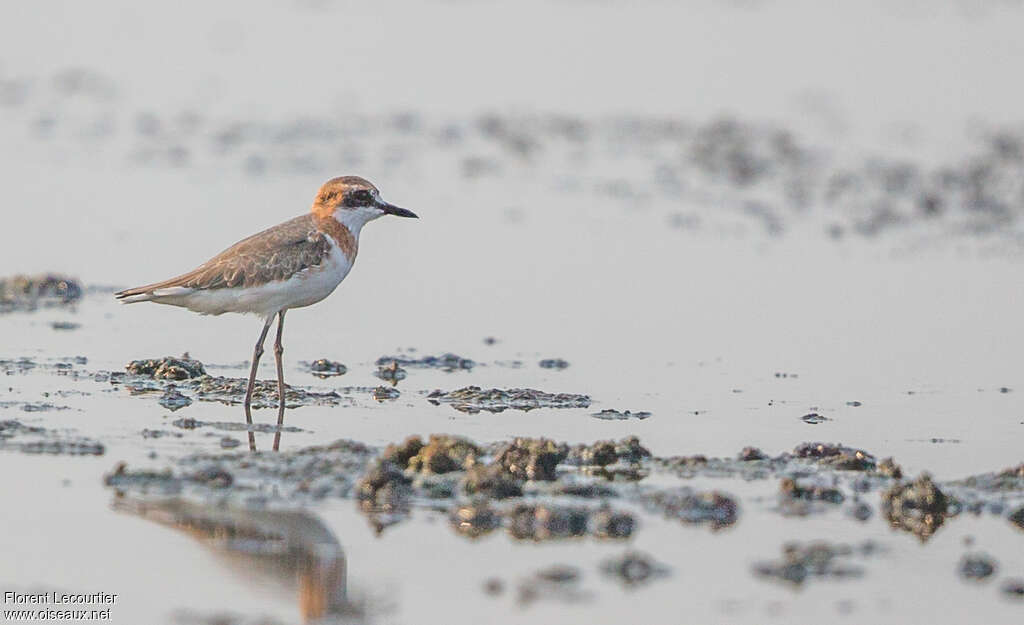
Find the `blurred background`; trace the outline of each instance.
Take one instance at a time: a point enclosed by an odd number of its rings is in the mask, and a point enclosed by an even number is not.
[[[993,234],[988,246],[1015,239],[1020,209],[1021,119],[1024,91],[1016,77],[1024,45],[1018,35],[1021,3],[1009,1],[872,2],[830,8],[814,2],[727,1],[514,3],[454,1],[358,3],[318,0],[201,3],[43,2],[3,7],[0,102],[8,184],[4,211],[15,220],[3,235],[3,265],[13,270],[27,266],[25,233],[56,227],[73,230],[107,253],[49,252],[55,263],[70,263],[109,282],[145,280],[122,263],[149,248],[144,234],[160,232],[189,249],[214,250],[228,232],[246,233],[305,210],[318,183],[340,172],[358,172],[377,182],[393,199],[460,216],[459,234],[473,232],[481,213],[500,215],[509,225],[583,205],[585,220],[626,218],[658,229],[697,230],[701,236],[805,239],[890,236],[887,242],[939,238],[957,247],[965,234]],[[416,235],[435,237],[435,223],[428,218]]]
[[[564,418],[545,411],[476,419],[407,402],[387,410],[362,397],[343,412],[306,407],[288,418],[317,434],[286,438],[291,448],[347,437],[380,446],[414,433],[453,431],[484,442],[524,433],[577,442],[637,434],[656,454],[732,455],[750,443],[776,453],[817,435],[897,456],[906,470],[951,478],[1019,463],[1022,405],[1011,392],[1021,381],[1019,259],[1024,243],[1024,3],[1013,0],[910,0],[827,3],[800,0],[343,2],[339,0],[32,1],[0,4],[0,269],[4,275],[53,271],[74,276],[99,293],[74,319],[82,330],[55,335],[48,324],[21,317],[0,329],[8,357],[86,355],[91,366],[121,371],[129,359],[189,352],[204,361],[234,367],[248,359],[259,322],[241,317],[212,320],[165,307],[115,307],[106,291],[181,274],[241,238],[307,211],[319,185],[335,175],[358,174],[377,184],[386,200],[418,212],[421,220],[378,220],[363,232],[357,266],[331,300],[289,316],[289,380],[308,385],[295,364],[328,355],[350,364],[345,385],[376,385],[370,362],[399,348],[456,353],[492,364],[463,379],[429,371],[407,393],[472,384],[588,393],[597,407],[654,411],[643,423]],[[254,613],[295,620],[291,598],[273,601],[151,524],[115,516],[98,481],[116,460],[143,457],[136,430],[162,417],[110,405],[98,421],[74,421],[107,437],[108,454],[94,465],[47,464],[46,497],[24,488],[9,496],[40,498],[39,508],[12,516],[9,536],[30,532],[42,542],[67,532],[53,499],[74,497],[85,529],[42,552],[23,546],[0,570],[0,580],[82,587],[96,558],[115,553],[103,582],[130,598],[119,614],[156,620],[187,604],[213,611],[227,595],[244,598]],[[656,552],[671,542],[677,577],[645,597],[651,620],[685,596],[696,620],[744,622],[827,613],[882,622],[1008,617],[945,574],[964,537],[951,532],[937,552],[895,547],[898,573],[922,591],[942,588],[944,599],[906,613],[883,575],[857,588],[857,610],[844,610],[845,590],[804,597],[735,577],[757,538],[775,544],[793,534],[836,535],[828,522],[796,530],[747,524],[714,539],[731,557],[686,552],[676,535],[658,528],[637,540]],[[479,580],[503,557],[525,570],[553,552],[424,540],[429,520],[377,538],[349,506],[324,517],[351,556],[354,585],[386,598],[385,620],[412,621],[417,607],[441,611],[452,594],[474,597],[456,622],[492,617],[493,604],[480,597]],[[636,603],[623,593],[580,612],[560,604],[538,608],[540,617],[601,622],[635,617]],[[139,544],[157,550],[169,592],[158,578],[137,578]],[[435,579],[427,566],[450,552],[464,559],[455,581]],[[561,373],[499,364],[563,356],[573,365]],[[811,435],[797,417],[811,410],[833,419]],[[33,459],[0,457],[6,471],[43,470]],[[216,444],[196,438],[173,454]],[[719,580],[707,597],[699,589],[705,578]]]

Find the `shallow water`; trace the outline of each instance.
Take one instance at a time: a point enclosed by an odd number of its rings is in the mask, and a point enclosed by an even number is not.
[[[342,405],[289,409],[280,448],[287,451],[347,438],[378,447],[415,434],[456,433],[484,444],[526,434],[575,443],[635,435],[656,455],[732,457],[749,444],[775,455],[806,441],[840,442],[896,459],[911,478],[926,470],[941,481],[1005,469],[1023,462],[1022,297],[1017,288],[1021,201],[1000,211],[952,209],[936,220],[910,209],[872,229],[874,186],[851,205],[796,205],[787,183],[858,169],[875,157],[903,159],[925,173],[937,163],[966,172],[980,148],[972,126],[1016,131],[1024,90],[998,72],[1020,58],[1021,7],[1014,3],[872,6],[829,14],[799,3],[645,3],[638,11],[586,2],[514,11],[484,4],[448,3],[369,9],[322,1],[207,9],[44,2],[2,9],[0,155],[6,173],[0,251],[2,273],[61,271],[93,287],[76,307],[0,315],[0,360],[30,359],[36,368],[10,371],[0,389],[0,418],[100,440],[103,456],[40,456],[0,450],[0,500],[7,504],[0,538],[1,589],[118,592],[113,622],[190,622],[218,612],[297,623],[302,617],[294,575],[120,508],[102,479],[118,462],[159,468],[195,452],[220,453],[223,436],[245,442],[239,431],[178,428],[172,421],[241,422],[241,407],[197,401],[175,413],[92,374],[123,369],[130,360],[190,353],[214,375],[243,377],[260,322],[252,317],[198,317],[173,308],[119,305],[108,290],[181,273],[241,237],[303,212],[318,183],[340,172],[368,175],[388,200],[416,211],[422,220],[381,220],[366,228],[355,270],[327,302],[289,314],[285,358],[289,384],[342,393]],[[889,527],[868,492],[874,515],[862,524],[838,508],[796,519],[778,514],[777,482],[703,477],[671,482],[739,497],[740,521],[721,531],[684,526],[623,503],[640,521],[629,542],[578,540],[526,544],[500,532],[471,542],[450,529],[446,513],[422,508],[379,535],[350,499],[303,506],[335,536],[347,556],[347,592],[373,622],[662,621],[744,623],[871,619],[878,622],[1017,622],[1024,606],[998,591],[1005,579],[1024,577],[1021,532],[1000,515],[960,513],[925,543]],[[754,576],[754,564],[779,558],[783,542],[878,543],[881,553],[849,560],[864,571],[854,579],[811,580],[799,588]],[[468,413],[428,402],[427,393],[470,385],[587,394],[590,408]],[[374,401],[376,359],[387,354],[440,355],[448,351],[479,363],[470,371],[409,368],[397,400]],[[600,562],[629,548],[647,552],[670,569],[668,577],[628,590],[600,575]],[[739,165],[729,141],[712,165],[685,160],[710,115],[739,118]],[[579,587],[547,589],[535,602],[519,600],[538,570],[559,563],[580,568]],[[966,583],[956,573],[961,555],[978,550],[992,554],[1000,568],[986,582]],[[812,161],[790,161],[762,146],[776,129],[793,134]],[[299,363],[325,357],[348,365],[346,375],[320,380]],[[1015,197],[1009,156],[989,186],[997,199]],[[648,419],[604,420],[590,416],[603,409],[650,411]],[[732,178],[751,155],[769,159],[748,183]],[[623,32],[646,34],[635,47],[595,45]],[[544,358],[567,359],[566,369],[540,368]],[[493,577],[504,585],[497,598],[483,591]],[[274,435],[256,433],[259,449],[268,450]],[[144,428],[182,434],[144,439]],[[275,411],[256,410],[256,421],[273,423]],[[800,420],[811,412],[829,419],[817,425]],[[69,409],[27,412],[43,402]],[[578,123],[590,138],[573,143]],[[870,31],[882,44],[860,44]]]

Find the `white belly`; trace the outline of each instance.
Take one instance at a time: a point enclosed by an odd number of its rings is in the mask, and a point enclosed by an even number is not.
[[[284,281],[276,281],[252,287],[199,290],[187,292],[160,294],[155,301],[184,307],[202,314],[218,315],[227,312],[256,314],[267,319],[282,310],[308,306],[322,300],[332,293],[350,271],[352,263],[332,241],[330,254],[326,262],[319,266],[305,270]]]

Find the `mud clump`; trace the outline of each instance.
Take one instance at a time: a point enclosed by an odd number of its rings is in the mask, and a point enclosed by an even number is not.
[[[398,389],[381,385],[376,387],[375,387],[372,393],[373,398],[379,402],[397,399],[401,394]]]
[[[1020,478],[1024,479],[1024,464],[1007,469],[999,473],[999,477]]]
[[[683,469],[692,469],[704,467],[709,464],[709,459],[703,453],[689,456],[675,456],[665,459],[666,466],[676,470]]]
[[[805,423],[812,424],[820,424],[832,420],[817,413],[810,413],[803,415],[800,419]]]
[[[1024,579],[1007,579],[1000,588],[1002,595],[1013,600],[1020,600],[1024,601]]]
[[[122,385],[134,394],[139,395],[162,391],[166,393],[173,387],[175,394],[191,394],[190,400],[209,401],[232,405],[243,404],[249,381],[243,378],[214,377],[207,374],[202,363],[185,355],[179,358],[148,359],[132,361],[126,368],[126,373],[112,373],[108,379],[113,386]],[[337,405],[343,402],[343,397],[334,391],[321,392],[285,385],[285,404],[289,409],[305,405]],[[255,380],[252,399],[252,408],[276,408],[279,402],[277,382],[268,380]],[[185,403],[183,399],[175,397],[172,403]],[[166,381],[173,381],[174,385],[168,385]]]
[[[198,420],[190,417],[182,417],[172,421],[171,425],[178,428],[186,430],[193,430],[205,427],[209,427],[214,429],[228,431],[249,431],[265,433],[288,432],[303,432],[304,430],[295,426],[278,425],[270,423],[260,423],[248,424],[239,421],[219,422],[210,422]]]
[[[201,468],[188,477],[194,483],[200,484],[217,489],[229,488],[235,482],[232,474],[219,465],[209,465]]]
[[[192,404],[192,400],[178,391],[174,385],[168,386],[158,403],[162,406],[173,412],[180,409],[188,406]]]
[[[424,445],[422,439],[418,436],[410,436],[402,444],[391,444],[386,447],[380,459],[397,464],[402,467],[407,467],[411,458],[417,455]]]
[[[749,446],[744,448],[738,455],[738,460],[746,462],[769,459],[767,454],[765,454],[760,448]]]
[[[624,438],[619,441],[599,441],[589,445],[576,445],[570,449],[566,459],[567,464],[578,466],[593,466],[604,467],[620,463],[634,465],[652,457],[650,451],[641,445],[638,437],[632,436]]]
[[[426,445],[419,436],[411,436],[401,444],[390,444],[379,457],[381,461],[393,464],[405,472],[411,477],[418,474],[442,474],[464,470],[474,465],[478,456],[483,452],[470,441],[462,437],[447,435],[431,434]]]
[[[523,496],[521,481],[512,477],[502,465],[475,465],[468,470],[461,484],[462,491],[468,495],[475,496],[481,496],[491,499],[502,499]]]
[[[477,458],[481,453],[479,448],[467,439],[461,437],[445,435],[431,435],[426,445],[420,444],[415,454],[409,457],[406,465],[409,470],[415,473],[440,474],[463,470],[475,463]]]
[[[809,544],[789,543],[783,546],[781,559],[777,561],[760,562],[753,567],[755,575],[762,577],[784,581],[799,586],[810,579],[848,579],[863,576],[863,570],[859,567],[851,565],[847,561],[854,553],[854,548],[848,545],[814,542]],[[870,551],[866,547],[861,551]]]
[[[633,412],[629,410],[621,411],[613,409],[605,409],[591,414],[592,417],[604,420],[627,420],[632,419],[643,420],[652,416],[651,412],[639,411]]]
[[[144,439],[157,439],[169,436],[177,438],[181,438],[183,435],[179,433],[161,430],[155,430],[146,428],[141,431],[140,434]]]
[[[659,563],[646,553],[631,551],[620,556],[604,560],[601,565],[601,571],[608,577],[627,587],[640,586],[660,578],[667,577],[670,573],[670,569],[666,566]]]
[[[486,504],[461,506],[454,509],[449,516],[450,525],[460,534],[470,538],[477,538],[490,533],[502,526],[502,519],[501,514]]]
[[[357,483],[356,488],[357,497],[361,507],[366,510],[391,512],[403,508],[411,495],[411,481],[399,467],[389,461],[378,461],[372,467],[368,473]]]
[[[19,275],[8,278],[0,279],[0,314],[12,312],[28,312],[43,308],[70,305],[80,300],[83,294],[83,289],[80,283],[68,277],[55,274],[44,274],[36,276]]]
[[[1019,529],[1024,530],[1024,505],[1013,512],[1008,516],[1008,520]]]
[[[274,453],[223,452],[194,454],[175,460],[173,466],[159,471],[144,467],[130,470],[123,462],[105,479],[108,486],[128,495],[180,495],[188,500],[219,505],[228,503],[260,508],[273,502],[274,506],[300,506],[329,497],[345,497],[378,499],[383,507],[394,500],[387,496],[397,488],[387,491],[387,479],[368,480],[364,493],[357,492],[354,478],[364,472],[373,453],[371,449],[355,441],[339,440],[327,446],[309,447],[293,451]]]
[[[819,464],[838,470],[865,471],[873,471],[876,467],[875,457],[863,450],[856,449],[837,444],[813,442],[797,445],[792,454],[797,458],[814,460]]]
[[[902,479],[903,475],[902,468],[896,463],[892,457],[886,457],[877,466],[877,472],[881,475],[897,479]]]
[[[191,358],[186,354],[179,358],[169,357],[158,359],[134,360],[125,367],[128,373],[134,375],[147,376],[155,379],[168,380],[183,380],[195,378],[207,375],[203,365],[200,361]]]
[[[127,463],[119,462],[111,473],[104,475],[104,484],[108,487],[113,488],[121,497],[130,492],[135,495],[142,494],[177,495],[182,491],[183,481],[173,475],[169,469],[163,471],[143,470],[129,471]]]
[[[608,506],[603,506],[592,514],[590,524],[591,532],[596,538],[621,539],[629,538],[633,533],[637,524],[633,515],[627,512],[613,510]]]
[[[975,490],[985,491],[993,493],[1014,494],[1024,494],[1024,463],[1022,465],[1005,469],[1001,471],[972,476],[952,483],[952,484]]]
[[[412,358],[400,356],[382,356],[374,363],[379,367],[389,367],[395,365],[403,367],[428,368],[439,369],[447,371],[470,370],[477,365],[473,360],[461,357],[451,353],[447,353],[441,356],[428,356],[420,358]]]
[[[573,457],[574,463],[586,466],[604,466],[618,462],[618,457],[615,444],[611,441],[601,441],[588,446],[581,445],[573,449]]]
[[[556,601],[564,603],[577,603],[589,599],[590,595],[579,588],[582,577],[581,571],[576,567],[558,564],[548,567],[519,582],[517,592],[517,600],[520,606],[524,607],[540,600]]]
[[[586,535],[588,528],[589,514],[585,508],[564,507],[524,504],[515,507],[507,516],[508,530],[511,536],[519,540],[540,541],[573,537],[580,537]]]
[[[204,376],[193,380],[188,380],[182,387],[193,390],[200,401],[213,401],[230,405],[238,405],[243,403],[248,383],[247,379]],[[341,401],[341,396],[334,391],[318,392],[286,385],[285,390],[285,404],[288,409],[306,405],[338,405]],[[252,408],[276,408],[279,402],[277,382],[257,379],[254,388],[252,403]]]
[[[847,512],[851,517],[862,522],[869,520],[873,514],[873,510],[871,506],[861,501],[862,502],[855,502],[852,508]]]
[[[393,361],[387,365],[379,366],[375,374],[379,378],[390,383],[394,386],[400,381],[407,377],[407,371],[399,366],[397,362]]]
[[[529,480],[554,481],[556,477],[556,466],[568,457],[568,447],[564,444],[558,444],[551,440],[542,438],[538,439],[518,438],[502,447],[495,456],[495,463],[502,467],[505,472],[514,479]]]
[[[786,499],[797,499],[813,501],[824,501],[830,503],[839,504],[843,502],[845,498],[841,490],[833,487],[818,485],[801,485],[795,478],[783,478],[780,484],[780,496]]]
[[[93,455],[97,456],[105,454],[105,447],[101,442],[84,437],[68,435],[60,431],[34,426],[28,426],[16,420],[5,420],[0,422],[0,450],[12,450],[27,454],[40,454],[82,456]]]
[[[526,411],[538,408],[587,408],[590,404],[590,396],[562,393],[556,394],[530,389],[515,388],[511,389],[482,389],[476,386],[470,386],[447,392],[439,390],[434,391],[426,397],[434,404],[447,403],[457,410],[472,414],[484,411],[498,413],[508,409],[513,409]]]
[[[637,525],[631,513],[613,510],[607,506],[596,508],[550,504],[519,504],[511,507],[497,508],[484,500],[465,505],[457,506],[449,513],[449,523],[457,533],[470,538],[478,538],[504,526],[514,539],[538,542],[583,537],[589,535],[595,538],[616,540],[629,538]]]
[[[669,491],[660,491],[647,495],[644,500],[648,506],[661,512],[665,517],[677,520],[685,524],[696,525],[708,525],[715,531],[735,524],[739,516],[739,506],[734,498],[718,491],[704,492],[695,492],[689,489],[680,489]]]
[[[914,482],[897,484],[882,494],[882,508],[891,527],[914,533],[923,541],[931,537],[938,528],[942,526],[948,513],[949,501],[946,496],[933,482],[928,474],[923,474]]]
[[[342,363],[329,360],[325,358],[321,358],[312,362],[307,365],[311,373],[315,376],[322,379],[344,375],[347,371],[347,367]]]
[[[997,571],[997,562],[987,554],[978,554],[970,554],[963,557],[958,566],[958,573],[963,579],[973,581],[983,581],[987,579]]]

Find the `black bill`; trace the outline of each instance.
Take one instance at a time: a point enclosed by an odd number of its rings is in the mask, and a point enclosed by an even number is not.
[[[419,218],[416,214],[411,211],[382,201],[378,201],[378,207],[382,209],[387,214],[403,217],[412,218]]]

